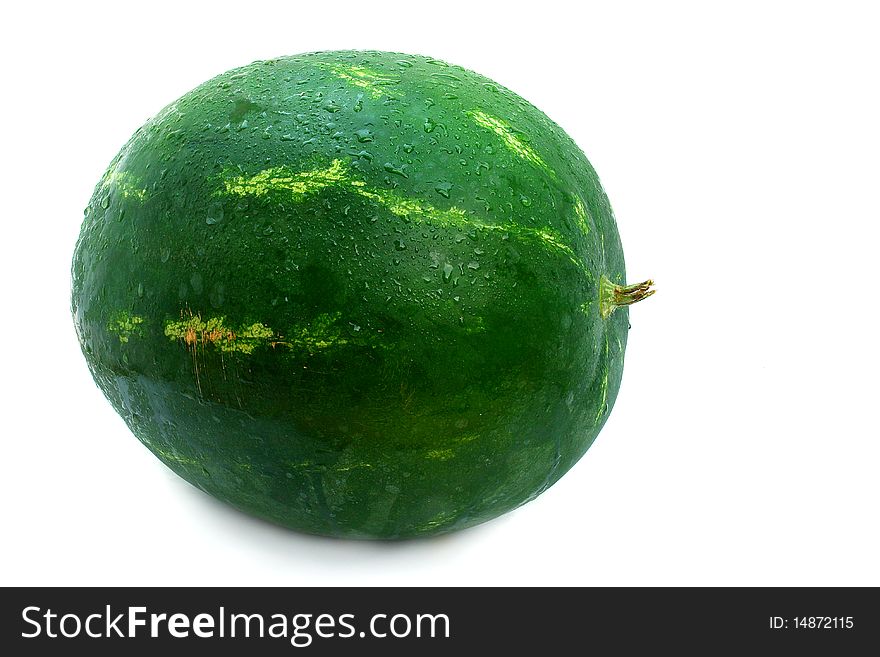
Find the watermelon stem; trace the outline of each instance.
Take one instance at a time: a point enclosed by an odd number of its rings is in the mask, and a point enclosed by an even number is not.
[[[603,277],[600,283],[600,313],[603,318],[608,318],[617,307],[630,305],[638,302],[654,294],[656,290],[652,287],[654,284],[653,280],[647,280],[641,283],[630,285],[621,285],[615,284]]]

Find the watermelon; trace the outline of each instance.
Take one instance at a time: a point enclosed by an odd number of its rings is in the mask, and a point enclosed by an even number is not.
[[[404,538],[448,532],[484,522],[535,498],[565,474],[588,449],[608,417],[620,387],[628,325],[628,305],[652,293],[651,283],[626,286],[623,252],[611,207],[591,164],[563,130],[521,97],[474,72],[425,57],[392,52],[319,52],[259,62],[221,74],[169,105],[136,132],[107,168],[88,205],[72,261],[72,311],[79,341],[94,380],[137,438],[173,471],[202,490],[248,513],[303,532],[359,538]]]

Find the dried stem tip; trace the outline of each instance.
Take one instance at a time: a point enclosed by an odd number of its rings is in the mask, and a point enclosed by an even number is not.
[[[600,313],[603,318],[609,317],[617,307],[630,305],[638,302],[654,294],[656,290],[652,287],[654,284],[653,280],[648,280],[638,284],[630,285],[616,285],[604,277],[600,284]]]

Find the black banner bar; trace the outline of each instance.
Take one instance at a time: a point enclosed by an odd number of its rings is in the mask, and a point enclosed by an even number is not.
[[[119,655],[130,647],[160,649],[164,655],[191,655],[193,648],[208,649],[212,655],[237,654],[253,649],[260,655],[364,653],[438,655],[461,649],[489,648],[521,655],[573,648],[582,653],[627,654],[635,650],[670,651],[674,654],[714,654],[719,650],[748,650],[750,654],[764,654],[764,650],[799,650],[801,654],[864,654],[865,647],[880,645],[880,600],[873,588],[648,588],[564,588],[469,589],[451,588],[219,588],[181,589],[155,588],[6,588],[2,594],[2,645],[5,654],[61,654],[72,649],[85,649],[89,655]]]

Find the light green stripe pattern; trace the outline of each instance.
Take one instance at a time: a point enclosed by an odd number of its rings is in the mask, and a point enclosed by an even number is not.
[[[329,187],[340,187],[370,200],[386,209],[396,216],[430,224],[437,227],[467,230],[475,228],[506,233],[523,240],[537,241],[545,247],[563,255],[588,276],[592,275],[574,251],[555,230],[548,228],[533,228],[512,224],[504,225],[484,222],[459,207],[439,208],[428,203],[408,198],[391,190],[369,187],[364,181],[354,178],[345,163],[335,158],[327,168],[296,172],[282,166],[269,168],[250,176],[238,175],[225,179],[220,193],[244,197],[262,197],[270,193],[284,192],[298,202]]]

